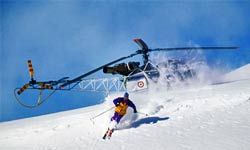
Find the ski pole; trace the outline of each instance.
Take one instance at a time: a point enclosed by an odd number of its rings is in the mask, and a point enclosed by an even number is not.
[[[104,114],[114,108],[115,106],[112,107],[106,110],[95,116],[89,119],[92,120]]]
[[[148,114],[140,112],[137,112],[137,113],[142,115],[149,116]]]

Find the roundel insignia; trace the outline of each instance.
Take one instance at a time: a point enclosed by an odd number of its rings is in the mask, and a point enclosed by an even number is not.
[[[144,87],[144,82],[143,81],[139,81],[137,84],[138,87],[140,88]]]

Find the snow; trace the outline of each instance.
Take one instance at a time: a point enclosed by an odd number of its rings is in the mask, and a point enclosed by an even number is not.
[[[246,79],[250,79],[250,64],[248,64],[235,70],[227,74],[223,77],[224,79],[224,81],[241,80]]]
[[[155,149],[160,150],[170,149],[179,150],[202,150],[248,150],[250,146],[250,79],[244,78],[239,78],[235,79],[235,75],[244,74],[245,77],[250,76],[250,65],[247,65],[232,72],[225,76],[228,82],[218,84],[188,87],[177,90],[167,91],[163,89],[154,89],[138,93],[130,93],[130,97],[138,107],[138,111],[150,114],[150,116],[145,116],[141,114],[133,114],[131,109],[128,110],[128,114],[122,119],[120,124],[110,140],[103,140],[102,137],[106,130],[113,112],[114,111],[110,111],[92,121],[89,119],[113,106],[112,99],[124,93],[115,93],[108,96],[103,104],[71,111],[64,112],[26,119],[0,123],[0,150],[16,149],[41,150],[66,150],[71,149],[78,150],[83,149],[98,150],[103,149],[114,150],[118,149],[149,150]]]

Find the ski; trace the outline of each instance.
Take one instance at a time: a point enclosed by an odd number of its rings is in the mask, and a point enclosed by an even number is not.
[[[111,131],[108,127],[108,129],[104,135],[103,137],[104,141],[108,136],[108,139],[110,139],[112,135],[112,134],[114,131],[114,129],[111,129]]]
[[[104,141],[105,140],[109,130],[107,130],[103,137]]]

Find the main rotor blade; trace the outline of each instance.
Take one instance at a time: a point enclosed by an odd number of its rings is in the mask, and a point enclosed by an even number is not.
[[[149,49],[149,51],[172,51],[187,50],[234,50],[238,48],[239,47],[232,46],[230,47],[187,47],[171,48],[163,48]]]
[[[73,79],[68,81],[65,83],[61,85],[61,88],[66,86],[72,83],[74,83],[78,81],[80,81],[84,78],[102,69],[103,69],[103,67],[111,65],[123,60],[128,59],[126,58],[130,58],[132,57],[139,54],[137,51],[136,53],[134,53],[130,55],[123,57],[122,57],[111,62],[101,66],[82,75],[79,76]]]
[[[142,50],[148,50],[148,47],[146,43],[141,39],[134,39],[134,42],[136,42]]]

